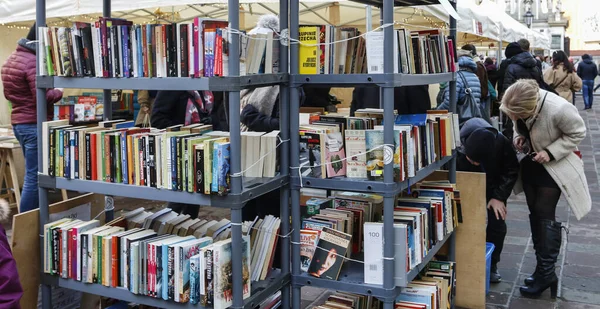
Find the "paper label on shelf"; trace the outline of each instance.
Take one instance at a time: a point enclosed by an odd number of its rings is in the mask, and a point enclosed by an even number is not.
[[[84,221],[91,220],[91,203],[86,203],[61,212],[49,214],[49,222],[56,221],[65,218],[78,219]]]

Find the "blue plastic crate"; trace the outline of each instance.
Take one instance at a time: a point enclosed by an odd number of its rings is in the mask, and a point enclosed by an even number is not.
[[[490,279],[491,261],[491,257],[493,252],[495,248],[494,244],[490,243],[486,243],[486,256],[485,254],[486,262],[486,295],[488,294],[490,285]]]

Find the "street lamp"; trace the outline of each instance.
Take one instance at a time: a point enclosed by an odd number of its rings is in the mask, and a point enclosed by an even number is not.
[[[526,24],[528,28],[531,28],[531,26],[533,22],[534,15],[532,14],[531,9],[528,9],[528,10],[524,16],[524,19]]]

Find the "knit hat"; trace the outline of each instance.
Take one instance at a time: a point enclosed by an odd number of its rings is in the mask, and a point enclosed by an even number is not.
[[[523,52],[520,45],[516,42],[512,42],[507,46],[505,51],[505,55],[507,59],[512,57]]]
[[[249,34],[254,34],[265,33],[274,31],[278,32],[279,30],[279,19],[276,15],[272,14],[267,14],[259,17],[256,27],[249,31]]]
[[[30,29],[29,28],[29,33],[27,35],[26,39],[30,41],[32,41],[36,40],[36,24],[34,21],[34,23]]]
[[[462,50],[466,50],[470,51],[470,52],[472,56],[476,56],[477,54],[476,47],[472,44],[467,44],[461,47]]]
[[[581,58],[584,60],[589,59],[591,59],[591,56],[590,55],[586,53],[587,54],[583,54]]]
[[[482,163],[488,160],[493,154],[495,139],[496,137],[494,133],[486,128],[478,128],[472,132],[470,136],[466,139],[464,147],[465,153],[471,160],[475,162]]]

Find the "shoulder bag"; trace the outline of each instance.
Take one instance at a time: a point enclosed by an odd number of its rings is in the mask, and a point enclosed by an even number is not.
[[[458,122],[462,123],[467,120],[473,118],[482,118],[483,113],[478,105],[470,87],[469,86],[463,72],[459,71],[457,75],[461,78],[464,88],[465,94],[462,99],[459,99],[457,103],[457,112],[459,116],[460,121]]]

